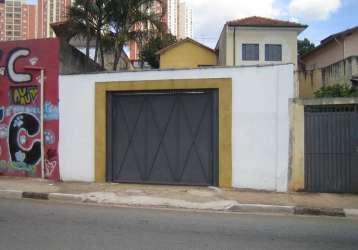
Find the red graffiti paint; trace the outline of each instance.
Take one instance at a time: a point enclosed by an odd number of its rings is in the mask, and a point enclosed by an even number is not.
[[[0,42],[0,175],[17,176],[26,176],[41,177],[41,158],[40,93],[40,72],[38,69],[45,69],[44,88],[44,136],[45,178],[55,180],[59,180],[58,140],[59,130],[58,95],[59,60],[59,43],[57,39],[40,39],[38,40],[15,41],[9,42]]]

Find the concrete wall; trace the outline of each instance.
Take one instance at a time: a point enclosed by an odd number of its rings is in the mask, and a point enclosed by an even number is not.
[[[322,73],[322,85],[344,84],[350,84],[353,73],[356,69],[356,68],[358,57],[349,57],[349,58],[321,69]]]
[[[299,87],[298,97],[313,97],[315,92],[322,86],[322,73],[320,69],[315,70],[299,71],[295,73],[298,75]]]
[[[217,64],[217,60],[215,52],[204,48],[193,43],[189,41],[182,43],[173,48],[169,49],[160,55],[160,69],[167,69],[190,68],[196,68],[202,65],[207,65],[205,66],[211,65],[215,66]]]
[[[338,84],[346,84],[350,85],[352,77],[353,76],[358,74],[358,56],[352,56],[354,57],[349,57],[344,60],[338,62],[325,67],[316,69],[310,70],[301,71],[297,72],[299,81],[299,97],[313,97],[315,92],[322,86]]]
[[[227,32],[226,49],[226,65],[230,66],[234,65],[234,61],[236,66],[249,65],[261,65],[274,64],[291,63],[295,65],[297,64],[297,39],[298,31],[297,29],[281,28],[274,28],[236,27],[235,34],[235,59],[234,56],[234,28],[230,27]],[[259,44],[259,61],[242,61],[242,43],[255,43]],[[282,61],[265,61],[265,44],[282,44]]]
[[[73,74],[77,73],[96,72],[102,71],[101,66],[96,63],[92,60],[88,59],[84,54],[74,47],[64,42],[60,42],[60,73],[63,74]]]
[[[65,181],[71,180],[84,181],[94,181],[95,165],[94,161],[95,91],[95,82],[179,79],[226,78],[232,78],[232,186],[236,187],[269,190],[286,191],[289,160],[289,98],[293,98],[294,88],[293,65],[279,65],[277,66],[229,68],[214,68],[202,69],[111,73],[60,76],[60,146],[61,178]]]
[[[227,34],[226,32],[227,26],[225,25],[220,35],[220,37],[218,41],[217,48],[216,47],[217,51],[218,65],[223,66],[227,65],[226,64],[226,49]]]

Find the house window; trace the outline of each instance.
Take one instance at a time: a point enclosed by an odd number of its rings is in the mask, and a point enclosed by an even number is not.
[[[242,44],[242,60],[257,61],[259,60],[259,44]]]
[[[265,44],[265,61],[282,61],[282,45],[276,44]]]

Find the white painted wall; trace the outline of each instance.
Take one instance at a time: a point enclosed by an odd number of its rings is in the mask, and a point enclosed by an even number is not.
[[[297,62],[297,36],[304,28],[285,28],[253,27],[235,27],[235,64],[236,66],[280,64],[293,63],[296,68]],[[259,44],[259,61],[248,61],[242,60],[242,44]],[[265,61],[265,44],[278,44],[282,46],[282,61]],[[230,27],[227,32],[226,49],[226,65],[234,65],[234,48],[233,44],[234,40],[234,28]]]
[[[115,81],[175,79],[226,78],[232,78],[233,88],[232,104],[233,118],[232,124],[233,174],[232,185],[235,187],[268,190],[287,191],[287,185],[289,149],[289,126],[288,99],[294,96],[293,64],[272,66],[200,69],[112,73],[60,76],[60,171],[62,180],[94,181],[94,158],[95,82]]]

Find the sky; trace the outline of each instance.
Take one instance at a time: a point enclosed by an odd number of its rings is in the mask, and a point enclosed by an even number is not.
[[[193,28],[194,38],[210,47],[215,47],[221,31],[226,21],[232,20],[254,15],[280,19],[298,22],[309,25],[309,26],[298,38],[307,38],[318,45],[321,40],[330,35],[358,25],[358,0],[184,0],[193,10]],[[33,4],[37,0],[27,0]]]
[[[233,20],[254,15],[298,22],[309,26],[298,38],[307,38],[318,45],[321,40],[330,35],[358,25],[358,0],[218,0],[185,0],[193,10],[193,31],[195,39],[211,47],[215,47],[221,31],[226,21]]]

